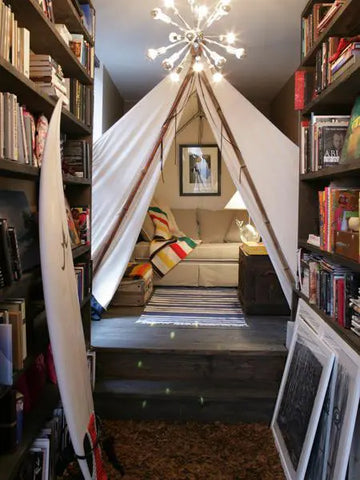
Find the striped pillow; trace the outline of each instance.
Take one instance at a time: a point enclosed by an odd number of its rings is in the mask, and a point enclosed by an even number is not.
[[[148,210],[150,216],[154,224],[155,230],[154,238],[160,238],[166,240],[170,239],[172,236],[169,227],[168,217],[166,213],[157,206],[151,206]]]

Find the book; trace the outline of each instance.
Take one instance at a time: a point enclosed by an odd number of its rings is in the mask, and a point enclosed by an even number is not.
[[[6,218],[0,218],[0,264],[3,276],[4,276],[5,285],[9,285],[13,283],[14,278],[12,266],[10,237],[8,231],[8,223]]]
[[[76,228],[72,214],[70,206],[65,196],[65,206],[68,224],[69,235],[71,244],[71,247],[74,248],[80,245],[81,243],[77,228]]]
[[[19,353],[22,352],[22,360],[25,360],[27,356],[27,338],[26,317],[25,298],[6,298],[0,301],[0,308],[9,312],[9,321],[11,318],[11,314],[13,313],[19,316],[19,319],[15,320],[19,323],[19,334],[21,338],[18,343],[21,345],[21,349]]]
[[[90,244],[90,209],[87,207],[77,206],[73,206],[75,207],[71,207],[71,212],[78,235],[80,239],[80,243],[86,245]]]
[[[15,227],[9,226],[8,228],[8,232],[10,244],[10,249],[11,261],[13,276],[14,280],[19,280],[22,275],[22,271],[20,255]]]
[[[20,312],[9,311],[9,321],[12,326],[12,346],[13,356],[13,369],[18,370],[22,369],[24,364],[23,361],[24,357],[23,336],[23,323],[22,316]]]
[[[356,100],[351,113],[351,117],[349,123],[340,160],[340,163],[343,164],[354,162],[360,159],[360,95]]]
[[[333,166],[334,165],[339,164],[342,150],[344,143],[347,129],[347,125],[335,124],[324,124],[321,128],[319,151],[319,164],[323,167]]]
[[[12,345],[12,324],[0,324],[0,385],[6,385],[11,386],[13,382],[13,368]]]

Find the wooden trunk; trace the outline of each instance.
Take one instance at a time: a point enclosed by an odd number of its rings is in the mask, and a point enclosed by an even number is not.
[[[268,255],[248,255],[240,246],[239,253],[239,277],[238,294],[245,314],[270,315],[289,315],[290,310],[276,274]]]

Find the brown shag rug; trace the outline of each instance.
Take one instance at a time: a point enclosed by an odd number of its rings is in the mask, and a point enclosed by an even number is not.
[[[124,477],[108,462],[105,453],[103,456],[109,480],[249,480],[285,480],[269,426],[253,424],[226,425],[221,423],[205,424],[193,423],[171,423],[159,421],[104,421],[104,431],[114,437],[115,452],[125,471]],[[61,478],[74,478],[76,468],[72,468],[72,474],[68,473]]]

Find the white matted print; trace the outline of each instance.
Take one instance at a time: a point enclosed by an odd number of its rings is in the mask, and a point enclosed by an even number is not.
[[[219,149],[217,145],[180,145],[180,196],[216,196],[221,195],[221,158]]]
[[[322,331],[322,338],[336,354],[337,362],[336,381],[334,395],[332,418],[329,443],[329,453],[327,461],[325,480],[344,480],[346,476],[355,424],[359,405],[360,387],[360,356],[343,340],[335,333],[333,329],[324,323]]]
[[[271,426],[276,444],[287,480],[303,480],[304,478],[324,401],[334,361],[334,353],[303,320],[297,319],[293,338],[287,360],[275,408]]]

